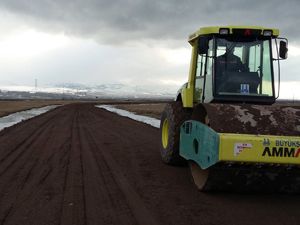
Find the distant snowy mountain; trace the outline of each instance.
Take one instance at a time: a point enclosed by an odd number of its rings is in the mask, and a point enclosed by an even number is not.
[[[87,85],[75,83],[64,83],[62,84],[48,85],[43,87],[21,86],[14,85],[8,86],[0,86],[0,98],[66,98],[172,98],[175,96],[176,90],[175,88],[170,88],[150,87],[127,85],[118,83],[110,84],[103,84]]]
[[[136,98],[153,97],[171,97],[175,96],[176,90],[169,89],[159,90],[149,87],[137,86],[127,85],[119,83],[111,84],[89,85],[78,84],[70,83],[65,84],[61,84],[55,86],[59,88],[59,89],[63,89],[77,93],[79,92],[84,93],[84,92],[88,95],[99,97],[132,97]]]

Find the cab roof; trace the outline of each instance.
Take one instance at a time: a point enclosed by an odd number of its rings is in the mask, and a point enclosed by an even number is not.
[[[259,34],[263,35],[263,32],[266,31],[272,31],[272,37],[276,37],[279,35],[279,31],[278,29],[262,27],[260,26],[213,26],[209,27],[203,27],[198,30],[189,36],[188,40],[190,43],[197,38],[202,35],[218,34],[220,33],[220,29],[227,29],[229,30],[229,34],[233,34],[233,30],[258,30],[262,33]]]

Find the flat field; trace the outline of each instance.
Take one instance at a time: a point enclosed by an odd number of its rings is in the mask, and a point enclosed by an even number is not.
[[[110,104],[114,105],[118,108],[133,112],[140,115],[144,115],[160,119],[160,115],[163,110],[165,103],[156,103],[151,101],[147,102],[123,101],[119,100],[115,101],[109,100],[101,100],[97,101],[91,101],[91,103],[100,104]],[[72,103],[84,102],[83,101],[69,100],[27,100],[5,101],[1,100],[0,103],[0,117],[2,117],[15,112],[36,108],[43,107],[49,105],[64,105]]]
[[[128,104],[120,104],[116,105],[116,107],[121,109],[136,113],[136,114],[141,115],[143,115],[155,118],[160,119],[161,114],[166,104],[167,103],[132,103]]]
[[[191,180],[188,168],[168,166],[162,162],[159,151],[160,139],[159,129],[147,125],[97,108],[92,104],[82,104],[69,104],[55,109],[36,117],[0,131],[0,224],[22,224],[26,225],[39,224],[75,225],[96,224],[140,225],[177,224],[230,225],[234,224],[253,225],[271,224],[276,225],[300,225],[300,218],[299,214],[300,196],[252,194],[247,195],[231,193],[202,193],[197,190]]]
[[[78,103],[63,106],[31,119],[0,131],[0,224],[20,224],[27,225],[38,224],[77,225],[100,224],[107,225],[111,224],[126,225],[157,225],[161,224],[174,225],[200,224],[207,225],[261,225],[265,224],[280,225],[300,225],[300,217],[298,213],[300,205],[300,195],[218,193],[202,193],[197,190],[191,180],[188,167],[168,166],[162,162],[159,151],[160,141],[160,134],[159,129],[109,112],[95,107],[93,103]],[[164,105],[149,104],[152,106],[131,105],[129,108],[145,107],[143,113],[151,108],[157,116]]]
[[[16,101],[0,101],[0,117],[2,117],[15,112],[26,110],[33,108],[37,108],[49,105],[54,105],[58,104],[59,105],[66,104],[70,103],[68,101],[58,100],[20,100]]]

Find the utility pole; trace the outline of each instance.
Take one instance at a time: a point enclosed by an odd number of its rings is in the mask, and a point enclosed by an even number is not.
[[[37,92],[37,87],[38,83],[37,85],[37,79],[35,79],[35,92]]]
[[[295,100],[294,93],[293,94],[293,104],[295,104]]]

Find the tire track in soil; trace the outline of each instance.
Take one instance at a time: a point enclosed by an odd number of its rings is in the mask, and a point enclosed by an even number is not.
[[[31,133],[27,135],[24,139],[19,142],[17,142],[13,149],[5,154],[1,157],[0,162],[1,167],[0,168],[0,177],[20,158],[23,154],[27,153],[26,149],[27,149],[40,137],[45,133],[45,128],[46,128],[50,125],[53,126],[53,124],[51,125],[52,121],[56,116],[55,114],[54,116],[47,120],[43,123],[35,130]],[[6,145],[2,148],[5,149]],[[5,144],[5,139],[4,142]]]
[[[19,123],[11,127],[6,128],[2,131],[0,136],[2,145],[2,150],[6,149],[6,148],[10,147],[12,149],[9,151],[1,151],[0,160],[0,164],[4,162],[6,160],[18,150],[25,145],[30,146],[32,142],[28,142],[28,137],[33,141],[39,136],[39,132],[41,127],[45,127],[48,123],[51,123],[54,118],[58,116],[55,112],[53,113],[54,110],[59,110],[59,108],[53,110],[51,110],[46,113],[53,116],[49,117],[44,117],[44,115],[43,114],[36,117],[35,116],[36,119],[40,117],[48,119],[43,120],[39,123],[38,124],[38,129],[29,129],[28,125],[27,127],[25,126],[31,123],[34,118],[33,118],[26,120],[26,123]],[[4,134],[10,133],[14,128],[16,132],[23,129],[27,129],[26,133],[23,132],[23,135],[19,136],[17,140],[12,142],[10,137],[9,135],[5,136]]]
[[[64,182],[63,194],[62,211],[60,222],[60,224],[67,225],[73,225],[86,224],[86,210],[84,190],[83,176],[82,147],[81,138],[79,134],[79,127],[78,116],[80,112],[76,111],[73,119],[72,126],[71,144],[70,149],[70,157],[68,161],[67,168],[65,175]]]
[[[76,182],[72,181],[72,172],[68,172],[65,191],[64,204],[61,222],[61,224],[130,224],[132,225],[137,224],[135,216],[137,215],[137,219],[140,223],[138,224],[159,224],[153,222],[153,218],[148,216],[143,210],[145,205],[141,204],[137,205],[138,199],[134,203],[131,196],[124,197],[124,188],[120,188],[111,171],[111,167],[107,166],[107,161],[103,156],[95,153],[103,151],[96,146],[95,145],[92,138],[88,135],[91,131],[89,125],[92,121],[85,119],[91,117],[89,112],[79,113],[80,123],[76,124],[76,129],[72,133],[74,138],[77,142],[72,141],[73,144],[76,143],[76,147],[72,146],[72,151],[79,156],[80,160],[75,160],[75,157],[69,162],[77,161],[81,164],[73,167],[82,169],[78,175],[80,181],[76,184],[81,186],[82,193],[77,190],[75,190],[73,186]],[[79,218],[78,217],[76,206],[80,204],[84,206],[83,216]],[[130,200],[131,208],[128,205],[128,199]],[[134,213],[131,212],[133,205]],[[136,212],[143,212],[141,215],[141,213],[137,214]],[[118,178],[122,175],[119,174],[117,178]],[[128,188],[128,183],[125,188]]]
[[[0,213],[1,219],[10,206],[10,212],[2,223],[6,225],[15,224],[29,225],[106,224],[154,224],[158,223],[172,225],[201,224],[205,225],[210,224],[230,225],[234,224],[253,225],[269,224],[278,225],[300,225],[300,217],[298,213],[300,196],[242,195],[221,193],[215,194],[205,194],[197,192],[188,177],[188,168],[178,168],[166,166],[161,162],[157,145],[159,141],[159,134],[158,130],[145,125],[96,108],[91,104],[75,104],[60,108],[6,130],[0,133],[0,158],[12,151],[21,152],[26,151],[2,174],[0,181]],[[0,169],[4,169],[12,158],[16,157],[16,153],[11,153],[11,158],[7,161],[0,162]],[[40,130],[39,134],[34,134],[35,130]],[[50,124],[44,125],[48,119]],[[34,140],[29,136],[35,136]],[[20,147],[16,148],[19,143]]]
[[[85,176],[86,191],[85,193],[87,201],[87,212],[88,224],[133,224],[131,225],[137,224],[123,196],[121,191],[114,180],[111,172],[106,162],[103,158],[96,157],[95,151],[98,151],[97,146],[94,146],[90,139],[88,137],[89,130],[88,121],[83,120],[83,126],[81,130],[81,134],[86,136],[85,137],[83,144],[86,150],[84,155],[84,162],[90,162],[84,164]]]
[[[156,131],[157,129],[131,119],[121,117],[106,111],[107,110],[100,110],[97,108],[93,108],[89,117],[90,123],[86,122],[85,124],[88,124],[89,130],[90,142],[94,144],[98,154],[108,165],[113,174],[115,180],[125,196],[135,217],[140,224],[165,224],[159,222],[157,219],[157,213],[153,214],[153,207],[146,203],[144,198],[141,197],[141,193],[136,190],[136,183],[143,183],[147,178],[147,174],[144,174],[141,169],[141,165],[147,165],[142,157],[146,157],[142,152],[131,151],[134,149],[142,149],[146,146],[156,146],[151,139],[152,138],[144,140],[138,137],[143,133],[143,129],[135,131],[135,125],[139,126],[141,125]],[[115,150],[115,148],[124,149],[119,151],[126,153],[126,157],[118,156],[118,162],[113,157],[117,154],[112,154]],[[138,179],[143,176],[142,180],[139,182],[127,180],[127,168],[130,168],[131,177],[132,176]],[[128,121],[132,122],[132,130],[128,125]],[[111,124],[115,129],[117,124],[117,130],[110,127]],[[125,166],[119,166],[121,161]],[[101,135],[101,140],[96,136]],[[99,130],[100,127],[106,128]],[[114,120],[118,117],[117,121]],[[123,118],[120,121],[119,118]],[[151,154],[154,152],[148,152]]]
[[[0,202],[5,202],[5,206],[1,206],[1,209],[5,212],[1,215],[0,224],[4,224],[6,220],[10,215],[14,208],[14,204],[18,199],[19,195],[14,193],[20,193],[24,187],[32,173],[34,167],[36,167],[39,156],[39,150],[38,146],[40,145],[39,141],[41,141],[47,145],[47,137],[45,134],[52,131],[54,125],[51,120],[48,120],[43,126],[36,130],[36,132],[25,141],[23,145],[18,145],[19,147],[15,149],[14,148],[15,152],[18,152],[14,158],[5,161],[3,160],[0,168],[4,167],[0,173],[1,184],[0,185]],[[15,162],[19,161],[18,164]]]
[[[36,214],[32,208],[34,204],[39,205],[42,201],[46,200],[46,204],[40,208],[46,208],[51,200],[53,193],[51,193],[52,188],[57,190],[60,188],[51,182],[45,186],[44,184],[54,172],[57,174],[57,168],[52,166],[53,162],[58,161],[63,162],[60,157],[57,158],[55,154],[60,152],[66,155],[66,146],[70,144],[70,140],[66,137],[64,142],[56,142],[56,135],[62,128],[57,126],[52,120],[55,120],[59,114],[55,114],[54,116],[48,115],[44,116],[49,116],[43,126],[39,126],[35,132],[42,138],[37,138],[37,135],[29,135],[28,141],[34,143],[27,148],[22,149],[29,156],[25,159],[18,158],[17,163],[18,167],[13,169],[19,173],[17,177],[8,172],[5,175],[16,181],[6,182],[9,186],[9,191],[0,191],[5,194],[5,198],[1,200],[1,214],[4,211],[4,216],[1,224],[10,224],[5,222],[11,217],[18,217],[19,213],[24,218],[28,217],[28,214]],[[53,151],[44,151],[43,147],[48,145],[53,147]],[[26,207],[26,203],[30,203],[31,207]],[[36,187],[40,187],[33,193],[32,189],[36,189]],[[25,224],[21,222],[11,224]],[[6,211],[3,208],[10,206]],[[52,131],[56,127],[56,132]],[[31,138],[35,139],[32,142]],[[24,210],[19,211],[20,208]],[[63,132],[67,134],[69,132]],[[20,164],[24,164],[21,167]],[[52,179],[57,180],[56,178]]]
[[[101,182],[105,181],[105,185],[100,185],[106,187],[101,192],[105,197],[105,193],[109,193],[110,202],[109,205],[112,208],[108,211],[114,212],[112,211],[118,212],[123,211],[128,214],[118,213],[116,218],[108,224],[137,224],[135,223],[146,225],[157,225],[159,224],[155,219],[151,213],[147,208],[139,196],[132,187],[115,161],[111,156],[106,146],[101,146],[96,143],[95,139],[100,139],[92,134],[96,134],[92,128],[91,124],[95,122],[93,118],[93,114],[90,113],[86,120],[83,124],[86,124],[85,130],[86,140],[90,147],[88,147],[89,151],[91,155],[91,160],[93,157],[95,163],[98,168],[98,172],[102,175]],[[122,202],[126,202],[127,199],[127,204],[122,207]],[[132,213],[135,219],[128,217]],[[111,187],[116,187],[114,192]],[[96,212],[94,214],[89,217],[93,218]],[[120,206],[124,210],[120,210]],[[111,215],[112,220],[114,215]],[[99,224],[97,223],[90,223],[93,224]]]
[[[97,108],[91,111],[91,114],[88,118],[93,122],[89,124],[90,128],[93,130],[93,134],[100,132],[102,139],[96,138],[95,139],[98,145],[105,149],[110,149],[110,152],[114,153],[116,148],[120,148],[125,149],[120,152],[126,152],[126,164],[124,160],[118,161],[119,164],[122,163],[127,167],[130,168],[131,176],[136,177],[140,177],[143,172],[141,169],[140,164],[146,165],[150,163],[144,151],[132,151],[132,149],[142,149],[146,146],[156,146],[156,139],[152,137],[152,138],[143,139],[143,137],[140,137],[144,130],[140,131],[133,128],[131,129],[127,129],[129,120],[136,125],[141,125],[145,126],[151,130],[155,130],[157,133],[157,129],[131,119],[122,117],[121,116],[122,120],[115,121],[115,117],[119,118],[121,117],[117,115]],[[110,123],[118,123],[118,130],[110,129]],[[160,158],[157,158],[158,162],[162,162]],[[100,130],[100,127],[104,127],[104,130]],[[147,155],[152,153],[148,152]]]

